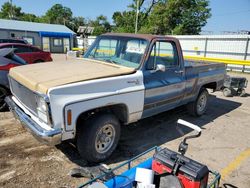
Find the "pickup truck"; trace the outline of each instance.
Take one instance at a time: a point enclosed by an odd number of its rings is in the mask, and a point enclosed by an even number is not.
[[[122,125],[126,125],[182,105],[187,105],[188,110],[192,115],[199,116],[205,113],[208,105],[208,93],[207,89],[220,90],[223,85],[225,70],[225,64],[198,62],[184,62],[180,42],[174,37],[137,34],[119,34],[109,33],[99,36],[90,47],[82,59],[71,60],[57,63],[28,65],[12,68],[9,74],[9,79],[12,96],[5,99],[9,107],[26,128],[39,140],[48,144],[56,145],[67,140],[73,140],[81,156],[89,162],[99,162],[107,159],[115,149],[119,140]]]

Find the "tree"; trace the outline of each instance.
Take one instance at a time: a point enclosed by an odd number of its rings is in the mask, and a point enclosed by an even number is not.
[[[23,14],[21,11],[21,7],[18,7],[14,5],[12,5],[8,2],[6,2],[2,5],[0,15],[0,18],[7,19],[20,19]]]
[[[135,32],[135,23],[137,7],[137,0],[133,0],[132,4],[131,4],[128,6],[129,10],[127,11],[119,12],[115,12],[112,17],[114,22],[116,26],[115,31],[118,32],[128,32],[130,33]],[[157,3],[161,2],[161,0],[138,0],[138,9],[140,12],[139,16],[138,17],[138,29],[140,32],[140,28],[146,24],[148,20],[147,19],[152,9]]]
[[[211,8],[208,8],[209,4],[207,0],[170,0],[158,3],[153,9],[148,19],[149,19],[147,27],[148,29],[143,30],[156,34],[199,34],[203,26],[207,23],[207,19],[211,16],[210,12]]]
[[[71,21],[69,23],[71,29],[75,32],[77,32],[77,31],[79,27],[79,26],[83,26],[86,25],[86,21],[83,17],[79,16],[77,17],[73,17]]]
[[[37,15],[22,12],[22,11],[21,7],[17,7],[16,5],[12,5],[8,2],[7,2],[2,5],[0,13],[0,18],[7,19],[12,19],[24,21],[36,22],[40,22],[40,17],[35,16]]]
[[[139,33],[167,34],[199,34],[203,26],[207,23],[207,19],[211,16],[210,11],[209,4],[208,0],[138,0],[139,8],[140,12],[138,20],[138,29]],[[113,20],[116,26],[115,31],[120,32],[134,32],[135,24],[136,9],[137,5],[136,4],[137,0],[133,0],[132,4],[128,6],[129,10],[122,12],[115,12],[113,15]]]
[[[61,4],[55,4],[47,11],[44,18],[43,19],[48,21],[49,23],[56,24],[61,24],[68,25],[72,18],[72,12],[70,8],[62,6]]]
[[[20,18],[20,20],[24,21],[35,22],[40,22],[40,18],[33,14],[28,13],[24,13]]]
[[[134,26],[135,20],[135,15],[136,15],[134,11],[126,11],[122,12],[115,12],[112,17],[113,20],[115,24],[115,28],[114,31],[116,32],[133,33],[135,30],[135,24]]]
[[[104,33],[112,31],[111,30],[111,26],[109,22],[108,21],[106,16],[101,15],[99,16],[94,20],[90,20],[88,24],[90,26],[94,27],[94,30],[93,35],[96,35],[97,36]]]

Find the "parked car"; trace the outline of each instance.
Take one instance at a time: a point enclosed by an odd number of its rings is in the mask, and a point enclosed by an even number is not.
[[[53,63],[28,65],[11,69],[10,74],[10,83],[13,96],[7,97],[6,101],[12,110],[24,125],[28,129],[41,141],[50,144],[57,144],[67,140],[75,139],[76,146],[81,156],[89,162],[99,162],[107,159],[115,149],[119,140],[122,124],[126,125],[131,123],[186,104],[189,111],[193,116],[200,116],[204,114],[208,106],[208,88],[218,91],[222,88],[226,71],[225,65],[220,63],[192,62],[184,62],[182,51],[178,39],[172,37],[136,34],[118,34],[112,33],[99,36],[87,51],[83,59],[79,59],[74,62],[62,62],[59,66]]]
[[[0,49],[7,48],[14,48],[15,50],[16,55],[17,55],[23,59],[29,64],[41,62],[47,62],[52,61],[51,54],[50,52],[46,52],[38,48],[28,44],[14,43],[1,43],[0,45]]]
[[[0,39],[0,43],[15,43],[28,44],[28,42],[26,40],[22,39]]]
[[[10,48],[6,48],[4,49],[0,49],[0,111],[4,110],[6,106],[4,99],[6,96],[6,95],[10,93],[9,87],[8,76],[7,76],[9,72],[10,68],[17,66],[28,64],[23,59],[18,56],[14,54],[14,49]]]

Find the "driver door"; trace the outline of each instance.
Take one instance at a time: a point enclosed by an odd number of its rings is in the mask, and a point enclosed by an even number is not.
[[[145,95],[144,106],[143,117],[151,116],[176,107],[180,102],[183,98],[185,86],[184,75],[182,64],[180,59],[176,45],[173,41],[156,40],[154,44],[151,48],[151,51],[145,66],[144,75]]]

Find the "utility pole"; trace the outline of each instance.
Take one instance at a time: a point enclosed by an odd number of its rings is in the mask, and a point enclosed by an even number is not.
[[[13,11],[12,0],[9,0],[10,6],[10,16],[9,14],[10,19],[13,19]]]
[[[138,23],[139,9],[139,0],[137,0],[136,5],[136,15],[135,28],[135,35],[137,33],[138,29]]]

